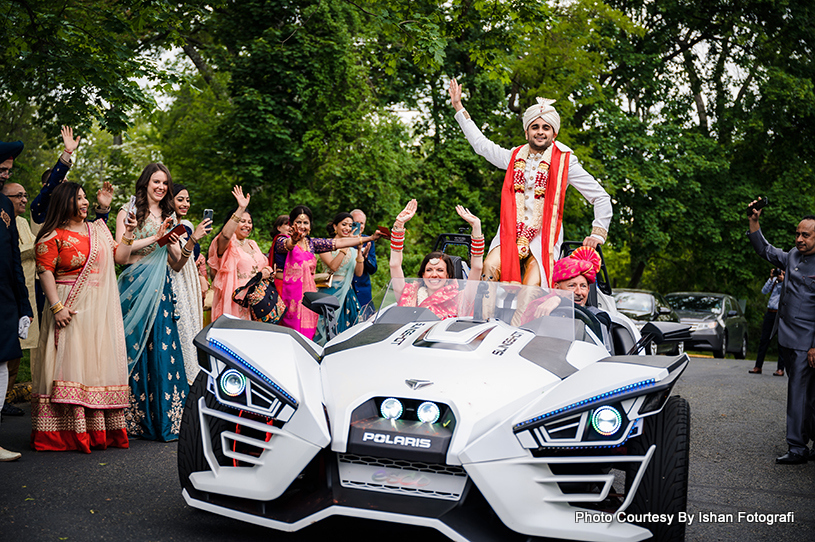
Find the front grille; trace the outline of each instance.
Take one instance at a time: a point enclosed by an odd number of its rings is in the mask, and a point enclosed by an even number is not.
[[[376,457],[353,454],[339,454],[338,458],[341,486],[349,488],[448,500],[460,500],[468,479],[466,472],[462,467],[405,460]]]

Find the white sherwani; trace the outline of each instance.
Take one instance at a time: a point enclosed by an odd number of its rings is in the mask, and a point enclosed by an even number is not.
[[[568,184],[576,188],[594,208],[594,218],[592,225],[608,231],[612,214],[611,198],[595,178],[583,169],[576,157],[566,145],[556,141],[555,143],[562,152],[571,152],[568,173]],[[504,148],[494,143],[485,137],[473,120],[467,117],[463,109],[455,114],[455,118],[475,152],[497,167],[505,171],[509,167],[513,150]],[[534,155],[530,152],[525,171],[525,220],[531,220],[534,214],[534,181],[543,154]],[[543,285],[548,281],[542,263],[540,224],[529,224],[538,229],[538,234],[530,243],[530,250],[539,266]],[[563,231],[561,226],[552,253],[558,259],[563,238]],[[500,224],[498,230],[492,241],[489,251],[500,245]],[[603,242],[602,236],[592,235]]]

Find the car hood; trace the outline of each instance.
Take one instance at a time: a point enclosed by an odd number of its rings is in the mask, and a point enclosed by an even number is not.
[[[625,309],[618,309],[619,312],[630,318],[634,320],[647,321],[651,320],[651,312],[637,312]]]
[[[716,319],[718,315],[709,312],[695,311],[685,311],[675,310],[675,311],[679,317],[681,322],[695,322],[712,321]]]

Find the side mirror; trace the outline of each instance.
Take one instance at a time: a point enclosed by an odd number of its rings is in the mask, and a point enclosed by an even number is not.
[[[672,312],[671,308],[664,306],[660,306],[658,310],[658,314],[663,315],[668,315]]]
[[[738,315],[738,312],[735,310],[729,310],[726,316],[729,317],[734,317]]]
[[[340,304],[337,298],[332,295],[320,292],[305,292],[303,299],[303,305],[308,309],[326,318],[333,316],[333,312],[339,308]]]

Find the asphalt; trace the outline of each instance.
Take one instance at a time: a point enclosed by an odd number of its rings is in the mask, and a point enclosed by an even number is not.
[[[435,531],[345,518],[331,518],[296,533],[281,533],[189,508],[182,498],[176,468],[176,444],[132,440],[130,449],[112,449],[90,453],[39,453],[29,450],[30,406],[24,403],[25,417],[4,419],[0,432],[0,446],[24,453],[20,461],[0,463],[0,541],[23,540],[27,542],[52,541],[234,541],[263,540],[300,541],[323,540],[345,534],[364,540],[374,539],[439,541],[448,540]],[[813,541],[815,530],[815,462],[792,466],[776,466],[773,459],[787,450],[784,438],[786,379],[772,376],[768,365],[764,375],[748,375],[752,361],[694,358],[674,390],[691,404],[691,453],[688,513],[696,518],[687,528],[687,541]],[[791,514],[792,523],[763,524],[757,514]],[[699,521],[703,513],[709,521]]]

